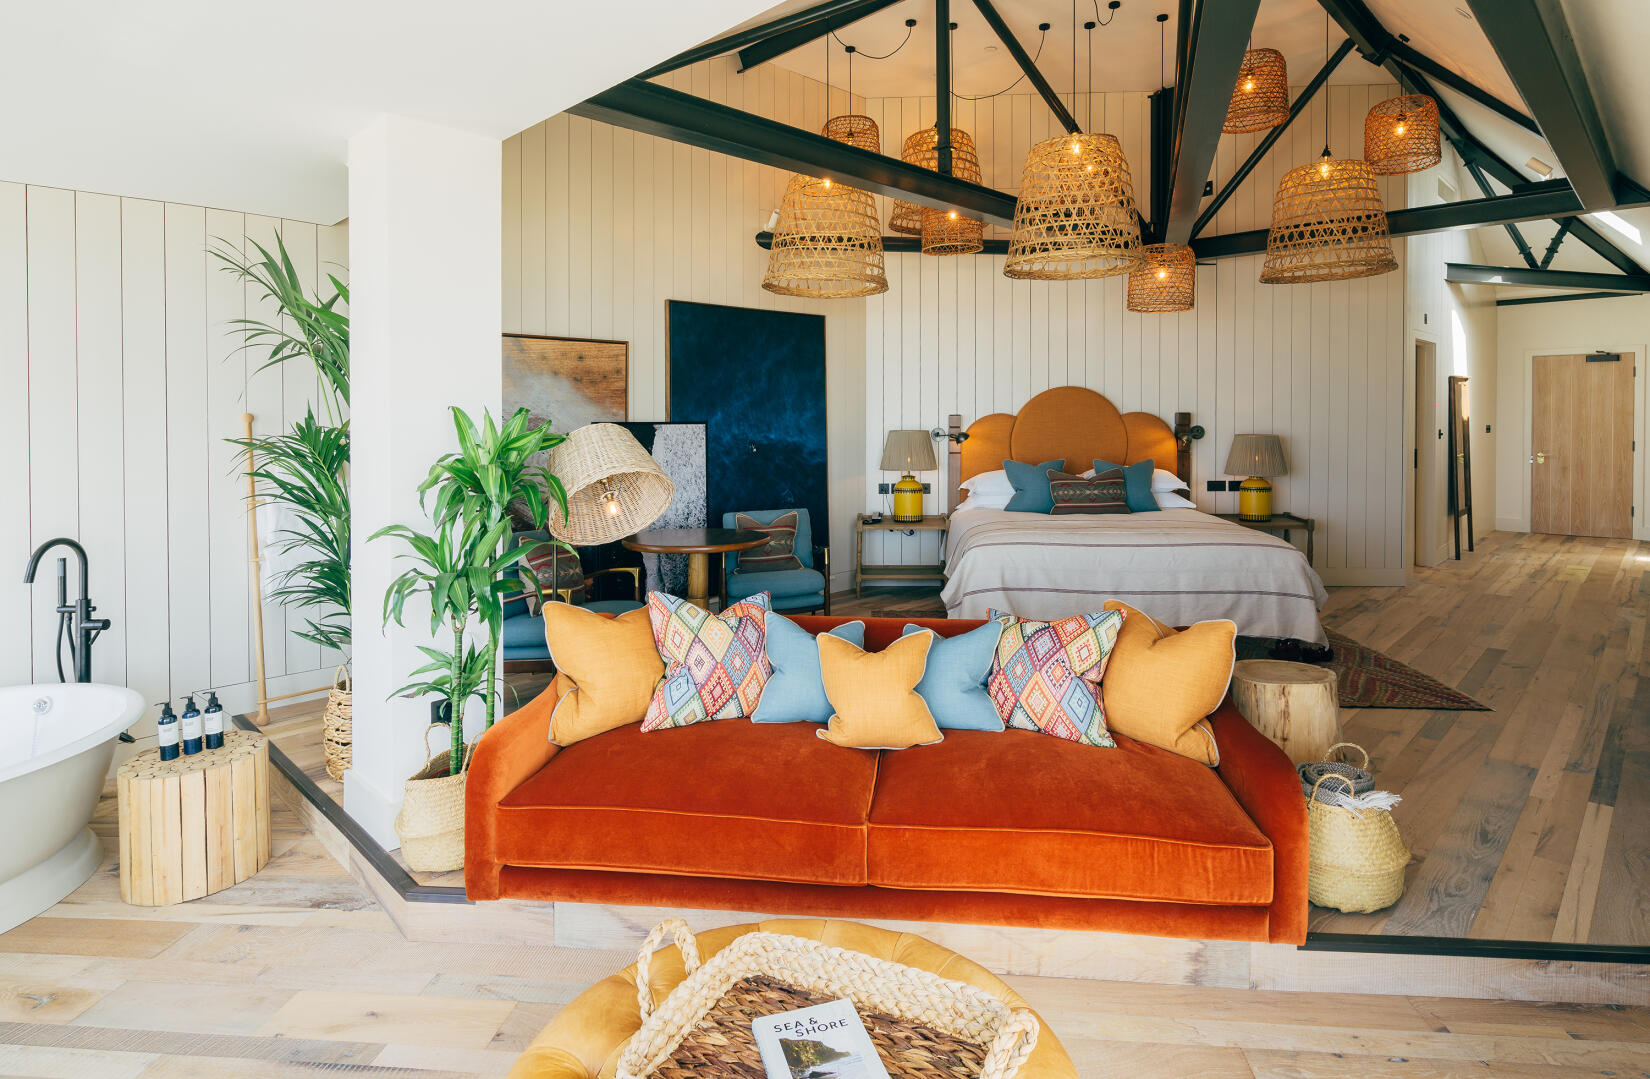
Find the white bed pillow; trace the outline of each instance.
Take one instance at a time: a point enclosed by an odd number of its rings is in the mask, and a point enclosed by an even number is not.
[[[1007,477],[1006,471],[1000,469],[977,474],[962,482],[959,486],[972,497],[989,497],[1001,494],[1006,497],[1012,497],[1014,490],[1013,484]]]
[[[1154,493],[1189,490],[1188,484],[1173,473],[1162,469],[1155,469],[1153,473],[1151,489]]]
[[[1179,508],[1198,509],[1195,502],[1174,491],[1154,491],[1153,496],[1160,510]]]
[[[1005,493],[997,492],[969,492],[959,505],[956,512],[961,512],[965,510],[1001,510],[1006,508],[1014,493],[1010,491]]]

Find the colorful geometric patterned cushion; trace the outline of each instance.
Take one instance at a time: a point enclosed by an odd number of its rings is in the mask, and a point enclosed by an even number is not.
[[[534,547],[517,565],[524,587],[529,612],[536,614],[540,607],[540,592],[545,602],[564,601],[579,607],[586,600],[586,582],[582,565],[576,553],[555,541],[545,541],[522,538],[521,545]]]
[[[1131,513],[1126,498],[1126,486],[1123,470],[1114,468],[1086,478],[1051,470],[1047,473],[1050,488],[1051,502],[1050,515]]]
[[[648,609],[655,645],[666,668],[664,677],[655,690],[641,728],[643,732],[713,720],[752,716],[772,671],[766,653],[766,617],[771,609],[770,595],[764,592],[737,602],[717,616],[679,597],[652,592],[648,596]]]
[[[1099,747],[1114,746],[1107,729],[1099,686],[1125,615],[1120,610],[1074,616],[1050,622],[1026,620],[1008,616],[998,643],[987,685],[999,715],[1009,727],[1037,731]],[[1006,617],[995,610],[988,612],[991,620]]]
[[[1121,468],[1125,483],[1125,496],[1130,513],[1153,512],[1160,509],[1154,496],[1153,485],[1155,471],[1153,459],[1147,459],[1125,466],[1095,458],[1092,471],[1096,474]]]
[[[804,567],[795,553],[796,534],[799,526],[799,514],[795,511],[789,511],[776,518],[772,523],[763,524],[742,513],[735,515],[735,529],[764,532],[768,538],[767,543],[738,555],[738,571],[746,572],[798,570]]]

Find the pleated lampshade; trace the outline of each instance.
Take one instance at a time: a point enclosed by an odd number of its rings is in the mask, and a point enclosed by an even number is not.
[[[1281,181],[1275,200],[1264,265],[1259,280],[1264,283],[1302,283],[1360,278],[1387,273],[1397,268],[1379,184],[1369,165],[1362,160],[1327,158],[1290,170]]]
[[[1098,278],[1129,272],[1141,263],[1141,234],[1128,164],[1117,139],[1111,135],[1077,133],[1050,138],[1033,146],[1025,161],[1004,274],[1017,279],[1062,280]]]
[[[1250,50],[1245,53],[1222,130],[1227,133],[1255,132],[1275,127],[1287,120],[1290,106],[1286,60],[1278,50],[1263,48]]]
[[[569,504],[565,516],[552,500],[549,513],[549,529],[553,535],[573,545],[592,545],[610,542],[650,526],[670,505],[674,492],[673,483],[654,459],[627,430],[613,423],[597,423],[578,428],[550,452],[547,468],[563,483]]]
[[[1129,274],[1126,306],[1128,310],[1143,313],[1167,313],[1191,310],[1195,301],[1196,260],[1191,247],[1179,244],[1153,244],[1141,248],[1143,263]]]
[[[762,288],[775,294],[819,299],[854,298],[888,291],[880,227],[874,199],[868,192],[824,178],[797,174],[788,183],[778,213]],[[871,118],[849,115],[829,119],[821,132],[836,140],[880,153],[880,136]]]
[[[1440,118],[1436,101],[1428,95],[1406,95],[1382,101],[1366,114],[1364,140],[1364,159],[1377,175],[1394,175],[1422,171],[1439,163],[1441,159]]]

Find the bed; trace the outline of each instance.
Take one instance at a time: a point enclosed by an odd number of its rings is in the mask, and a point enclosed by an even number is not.
[[[1178,413],[1174,429],[1156,416],[1140,412],[1122,413],[1101,394],[1079,387],[1058,387],[1036,395],[1015,415],[999,413],[980,418],[963,431],[960,417],[952,416],[950,521],[946,550],[946,584],[941,594],[951,618],[981,618],[992,608],[1034,618],[1053,618],[1096,610],[1105,599],[1117,598],[1170,625],[1182,625],[1206,619],[1230,618],[1244,634],[1326,640],[1317,612],[1327,597],[1319,578],[1298,548],[1278,538],[1190,508],[1166,509],[1148,513],[1057,516],[972,507],[962,497],[962,484],[977,475],[999,469],[1005,459],[1034,463],[1062,457],[1078,472],[1096,458],[1127,464],[1149,459],[1190,486],[1191,416]]]

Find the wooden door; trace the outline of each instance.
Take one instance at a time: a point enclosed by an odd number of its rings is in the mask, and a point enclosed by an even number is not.
[[[1533,357],[1531,449],[1531,524],[1532,532],[1630,539],[1632,523],[1634,356],[1629,352],[1612,361],[1578,354]]]

